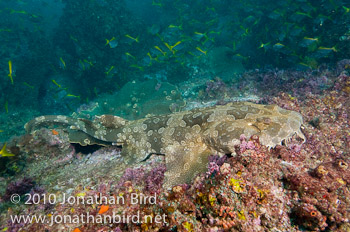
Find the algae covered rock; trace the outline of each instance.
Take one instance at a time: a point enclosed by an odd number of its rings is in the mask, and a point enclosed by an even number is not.
[[[125,84],[121,90],[115,94],[97,98],[97,104],[89,109],[80,111],[80,114],[90,117],[95,115],[110,114],[117,115],[126,119],[133,120],[145,117],[147,115],[151,115],[168,114],[176,111],[180,111],[185,104],[177,87],[167,82],[158,82],[155,80],[142,81],[132,81]]]

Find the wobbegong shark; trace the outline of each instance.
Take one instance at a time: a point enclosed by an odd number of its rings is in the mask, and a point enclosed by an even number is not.
[[[206,171],[209,155],[214,154],[222,155],[235,153],[235,146],[240,145],[240,136],[243,134],[249,138],[253,135],[259,136],[260,143],[270,148],[287,141],[297,134],[305,143],[305,137],[300,129],[303,123],[302,115],[297,112],[283,109],[276,105],[265,105],[246,102],[233,102],[228,104],[196,109],[164,115],[152,116],[137,120],[129,121],[117,116],[109,115],[95,116],[94,120],[79,119],[58,115],[41,116],[32,120],[25,125],[25,129],[29,133],[43,126],[61,125],[69,127],[69,139],[71,143],[78,143],[84,146],[93,144],[122,146],[122,156],[129,158],[131,162],[141,162],[154,153],[164,155],[167,169],[163,186],[167,188],[176,185],[190,182],[196,174]]]

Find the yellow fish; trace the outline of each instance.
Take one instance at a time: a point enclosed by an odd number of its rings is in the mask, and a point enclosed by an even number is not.
[[[334,47],[336,46],[334,46],[330,48],[326,47],[322,47],[322,46],[318,48],[318,50],[329,51],[338,52],[338,50]]]
[[[6,101],[5,104],[5,110],[8,115],[8,101]]]
[[[156,56],[154,59],[150,53],[149,51],[147,54],[147,55],[150,59],[150,64],[152,60],[154,60],[158,61],[158,59]]]
[[[135,64],[131,64],[133,65],[130,65],[130,67],[139,69],[140,71],[144,71],[144,68],[141,66]]]
[[[126,52],[125,55],[134,59],[136,59],[136,57],[132,55],[128,52]]]
[[[206,55],[207,53],[208,52],[203,50],[199,47],[196,47],[197,50]]]
[[[139,37],[135,38],[127,34],[124,36],[132,40],[133,40],[138,43],[139,43]]]
[[[9,71],[8,78],[9,76],[11,80],[11,84],[14,84],[13,77],[13,76],[12,61],[10,60],[8,61],[9,67]]]
[[[169,28],[175,28],[181,30],[182,30],[182,24],[177,26],[178,25],[174,25],[172,24],[167,27]]]
[[[161,52],[164,57],[166,55],[166,51],[165,53],[159,46],[154,46],[154,48]]]
[[[66,63],[63,59],[62,57],[58,58],[60,59],[60,63],[59,63],[61,68],[64,69],[66,69]]]
[[[16,156],[14,154],[7,152],[6,147],[7,143],[6,145],[6,142],[0,152],[0,156],[3,157],[9,157]]]
[[[26,82],[23,82],[23,84],[31,89],[34,89],[34,86],[31,85]]]
[[[270,46],[270,42],[267,43],[263,44],[265,43],[261,43],[261,45],[257,48],[266,48],[269,44]]]
[[[167,43],[164,43],[169,50],[174,54],[175,54],[175,51],[172,49],[174,48],[180,44],[182,42],[180,41],[176,42],[173,46],[171,46]]]
[[[58,87],[61,88],[63,87],[59,84],[53,79],[52,78],[52,82]]]
[[[105,46],[108,45],[111,47],[109,48],[114,48],[118,46],[118,42],[115,37],[112,37],[110,40],[106,39],[106,43]]]
[[[68,93],[66,96],[67,97],[77,98],[80,99],[80,96],[75,95],[71,94]]]
[[[115,67],[116,66],[111,66],[108,70],[108,71],[104,73],[108,76],[110,73]]]

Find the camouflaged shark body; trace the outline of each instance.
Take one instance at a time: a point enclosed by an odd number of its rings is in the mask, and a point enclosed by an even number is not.
[[[246,136],[258,135],[262,144],[269,147],[274,147],[296,134],[305,141],[305,138],[300,129],[303,122],[300,113],[283,109],[275,105],[261,105],[248,102],[237,102],[223,105],[204,108],[164,115],[147,117],[143,119],[132,121],[128,121],[116,116],[108,115],[96,116],[94,120],[76,119],[64,116],[42,116],[34,119],[26,124],[25,128],[29,132],[40,126],[54,124],[70,125],[70,140],[83,145],[111,143],[122,146],[122,152],[125,157],[131,157],[132,162],[138,162],[143,160],[152,153],[165,155],[167,169],[164,186],[169,187],[173,185],[188,182],[197,174],[206,170],[209,154],[227,154],[235,152],[235,145],[240,145],[240,135],[244,134]]]

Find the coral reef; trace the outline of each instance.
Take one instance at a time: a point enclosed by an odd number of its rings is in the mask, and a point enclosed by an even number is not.
[[[143,162],[128,167],[118,147],[92,147],[84,151],[78,146],[70,145],[67,131],[60,129],[51,130],[47,129],[38,130],[34,134],[15,138],[9,143],[9,147],[17,147],[19,159],[26,159],[25,173],[44,189],[34,190],[46,195],[55,193],[61,201],[65,197],[81,197],[86,200],[95,196],[99,201],[94,204],[46,204],[42,202],[37,205],[6,205],[7,210],[1,213],[0,228],[18,232],[20,228],[30,231],[73,231],[76,227],[83,231],[259,231],[349,231],[350,193],[350,163],[349,94],[350,78],[346,67],[339,65],[344,70],[335,70],[321,69],[312,73],[308,71],[295,72],[272,70],[265,72],[252,71],[244,74],[247,78],[242,85],[257,87],[257,94],[264,90],[262,101],[271,104],[276,104],[285,109],[296,111],[302,115],[304,120],[302,128],[306,141],[294,136],[273,148],[268,148],[262,144],[262,138],[241,134],[232,154],[220,156],[216,155],[209,156],[207,170],[199,175],[189,184],[180,184],[169,190],[162,187],[165,172],[164,157],[159,155],[153,155]],[[113,223],[85,222],[56,223],[52,226],[42,223],[14,223],[9,220],[9,215],[26,215],[29,214],[60,218],[65,215],[122,216],[138,216],[148,219],[138,223],[128,222]],[[24,177],[18,174],[15,179],[3,177],[10,189]],[[259,88],[257,83],[253,83],[253,75],[261,81],[265,78],[273,83],[267,82]],[[101,200],[113,196],[126,202],[113,203]],[[282,82],[286,85],[281,89],[270,88],[277,82]],[[136,194],[139,203],[131,204]]]
[[[2,197],[3,200],[6,201],[10,200],[11,195],[16,193],[17,194],[22,195],[26,193],[28,193],[34,188],[35,184],[35,182],[30,178],[26,177],[21,180],[15,182],[9,183],[6,189],[6,191]]]

